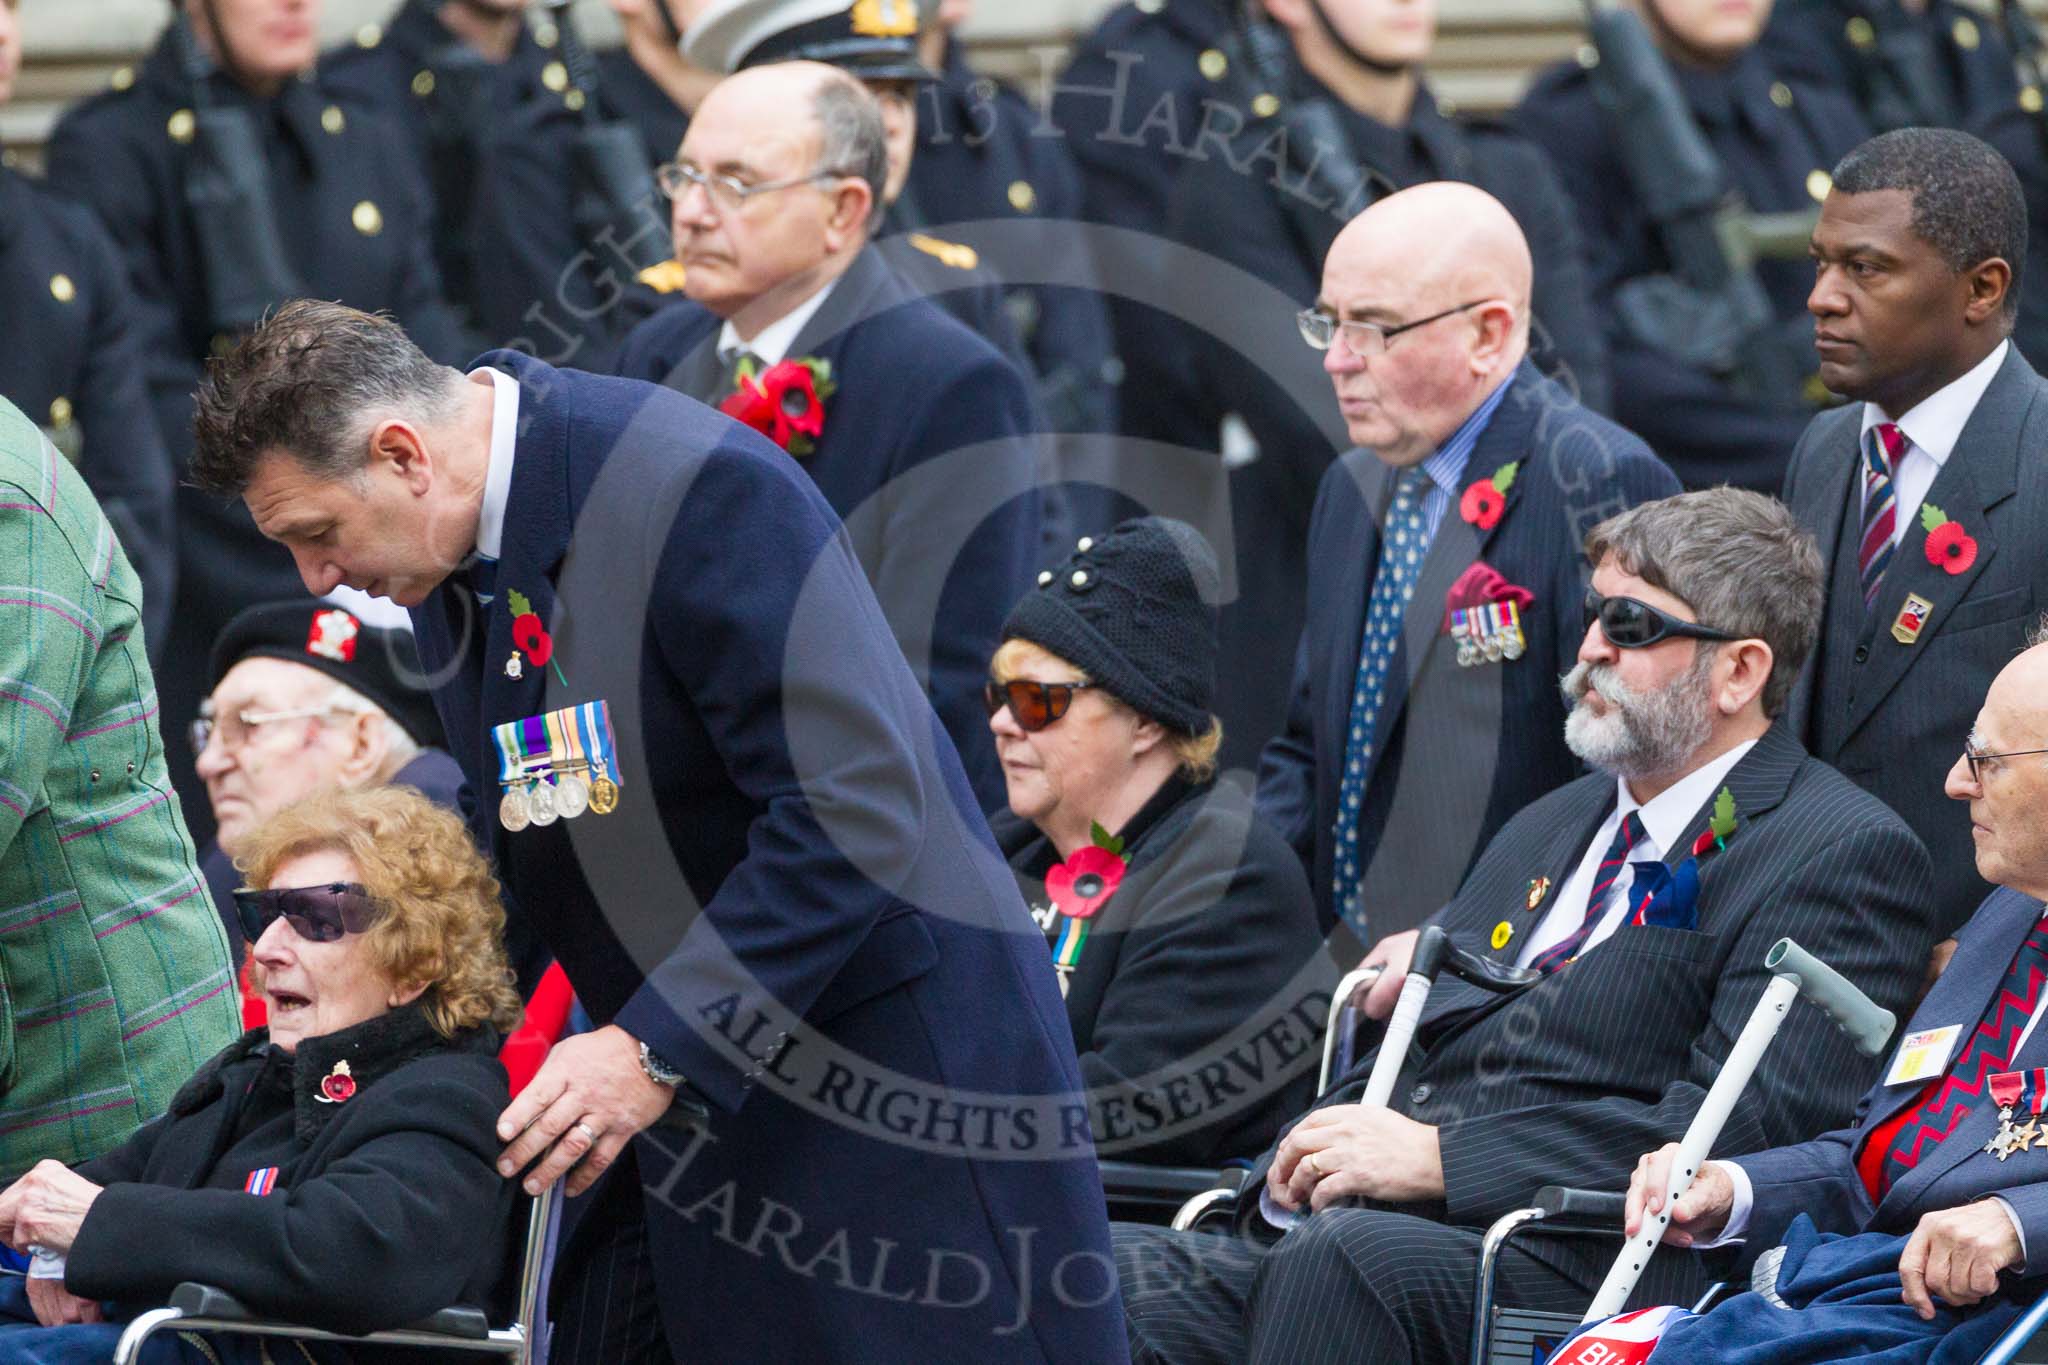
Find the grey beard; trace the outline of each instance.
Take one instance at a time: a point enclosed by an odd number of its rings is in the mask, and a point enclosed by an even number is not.
[[[1716,651],[1702,646],[1688,670],[1657,691],[1639,692],[1626,688],[1607,667],[1579,663],[1561,680],[1560,687],[1571,710],[1565,724],[1565,741],[1574,754],[1590,765],[1624,780],[1676,773],[1706,741],[1713,730],[1708,684]],[[1596,716],[1579,702],[1589,683],[1609,706],[1605,716]]]

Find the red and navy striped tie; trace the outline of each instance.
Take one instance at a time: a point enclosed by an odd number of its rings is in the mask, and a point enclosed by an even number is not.
[[[2048,979],[2048,918],[2042,919],[2023,942],[1980,1023],[1943,1079],[1928,1086],[1920,1102],[1873,1132],[1868,1145],[1885,1153],[1871,1196],[1880,1202],[1893,1184],[1949,1136],[1978,1104],[1989,1103],[1986,1076],[2009,1069],[2017,1044],[2039,998],[2044,979]]]
[[[1537,955],[1529,965],[1539,971],[1549,973],[1576,955],[1607,911],[1619,877],[1628,864],[1630,851],[1644,838],[1644,829],[1637,811],[1631,811],[1624,819],[1597,869],[1583,922],[1568,937]]]
[[[1894,479],[1898,461],[1906,452],[1907,441],[1896,423],[1881,423],[1872,428],[1872,439],[1865,441],[1865,477],[1862,534],[1859,546],[1859,575],[1867,609],[1874,604],[1885,570],[1893,556],[1897,514]]]

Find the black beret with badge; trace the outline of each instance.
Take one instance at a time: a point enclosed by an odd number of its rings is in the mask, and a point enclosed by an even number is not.
[[[421,669],[412,633],[407,629],[374,627],[341,606],[314,598],[259,604],[241,611],[225,626],[211,655],[210,691],[238,662],[255,657],[279,659],[314,669],[353,689],[385,712],[420,746],[446,748],[444,732]]]

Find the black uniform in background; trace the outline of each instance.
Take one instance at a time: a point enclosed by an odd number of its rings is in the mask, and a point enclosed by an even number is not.
[[[1094,223],[1151,234],[1164,234],[1179,159],[1161,153],[1160,138],[1135,135],[1162,102],[1176,111],[1184,104],[1178,92],[1195,79],[1201,56],[1223,40],[1231,24],[1225,7],[1211,0],[1147,0],[1110,9],[1095,30],[1078,41],[1069,63],[1050,88],[1049,117],[1064,137],[1080,175],[1082,216]],[[1104,296],[1120,384],[1116,396],[1121,431],[1158,438],[1184,429],[1168,395],[1132,378],[1134,368],[1141,377],[1157,330],[1152,311],[1113,290]]]
[[[959,43],[950,43],[937,81],[926,84],[917,95],[918,143],[897,215],[905,221],[921,220],[945,236],[952,224],[1023,219],[1042,224],[1032,255],[1035,261],[1086,256],[1087,246],[1067,227],[1081,218],[1080,178],[1069,153],[1057,136],[1033,136],[1041,116],[1020,93],[971,69]],[[1040,405],[1053,430],[1108,431],[1115,424],[1109,327],[1101,296],[1091,289],[1025,286],[1005,288],[1005,301],[1037,377]]]
[[[0,311],[21,343],[0,351],[0,393],[30,416],[79,469],[112,524],[144,587],[143,614],[149,655],[160,660],[168,633],[175,578],[173,474],[149,406],[145,369],[160,348],[163,315],[140,306],[129,287],[119,254],[88,208],[64,200],[15,172],[0,166]]]
[[[246,110],[254,121],[268,190],[292,293],[336,300],[367,310],[389,310],[430,354],[452,364],[465,358],[465,346],[431,258],[426,196],[400,133],[374,112],[341,96],[315,74],[286,82],[274,96],[256,97],[218,71],[202,77],[209,104]],[[195,140],[194,85],[167,34],[124,88],[97,95],[65,113],[52,134],[47,157],[52,187],[90,204],[118,246],[141,305],[164,316],[169,339],[148,361],[151,399],[160,433],[179,478],[192,451],[191,400],[207,355],[230,346],[232,326],[216,318],[208,287],[209,272],[247,272],[245,260],[208,261],[186,193]],[[206,691],[209,650],[229,618],[246,605],[305,592],[288,552],[261,536],[240,501],[224,504],[181,484],[177,491],[177,587],[171,632],[156,674],[165,725],[183,727]],[[210,839],[214,822],[187,745],[169,745],[172,778],[196,841]]]
[[[385,113],[407,133],[420,175],[432,193],[434,254],[449,297],[459,306],[477,350],[515,344],[555,364],[601,366],[610,340],[624,333],[609,305],[617,291],[602,284],[603,261],[584,255],[576,225],[572,148],[587,95],[572,82],[558,26],[544,18],[522,28],[509,58],[491,62],[451,33],[437,18],[442,0],[408,0],[382,29],[370,25],[322,60],[323,77],[341,91]],[[619,261],[614,278],[631,276]]]
[[[1782,483],[1787,460],[1822,390],[1753,397],[1740,394],[1727,379],[1690,367],[1679,356],[1627,336],[1615,305],[1615,290],[1625,282],[1674,268],[1625,166],[1612,116],[1598,104],[1588,70],[1570,61],[1541,73],[1517,113],[1517,126],[1548,152],[1577,211],[1594,290],[1612,354],[1615,417],[1644,438],[1690,489],[1728,483],[1775,494]],[[1721,164],[1726,185],[1756,212],[1812,210],[1830,189],[1829,170],[1870,133],[1853,103],[1837,90],[1778,77],[1763,53],[1753,48],[1718,72],[1667,62],[1692,116]],[[1811,320],[1804,307],[1814,272],[1803,257],[1759,262],[1756,273],[1786,334],[1808,339],[1806,375],[1818,367],[1810,351]]]
[[[1948,0],[1927,0],[1924,14],[1909,14],[1898,0],[1781,0],[1763,42],[1779,69],[1849,91],[1875,132],[1916,124],[1959,128],[1983,136],[2014,165],[2026,194],[2029,212],[2029,251],[2021,271],[2020,314],[2013,338],[2025,355],[2048,357],[2048,289],[2036,282],[2048,279],[2048,127],[2044,127],[2040,89],[2023,87],[2016,76],[2014,53],[2001,23],[1985,10]],[[1887,60],[1886,53],[1903,51],[1919,58],[1915,63]]]

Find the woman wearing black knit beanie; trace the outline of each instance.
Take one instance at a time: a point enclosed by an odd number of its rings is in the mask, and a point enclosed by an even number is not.
[[[1050,943],[1090,1096],[1096,1142],[1103,1158],[1206,1165],[1257,1154],[1310,1098],[1318,1040],[1309,1021],[1334,975],[1321,951],[1312,896],[1298,857],[1254,814],[1246,787],[1214,776],[1220,726],[1209,710],[1215,679],[1217,568],[1208,542],[1183,522],[1144,517],[1080,542],[1011,612],[992,665],[987,699],[1012,817],[996,819],[999,840]],[[1240,1065],[1217,1085],[1216,1065],[1249,1030],[1267,1043],[1236,1047]]]

